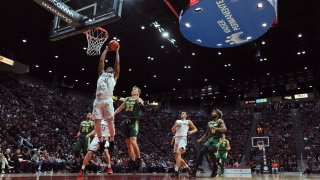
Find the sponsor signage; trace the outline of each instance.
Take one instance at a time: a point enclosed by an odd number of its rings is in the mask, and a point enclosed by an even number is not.
[[[308,94],[306,93],[302,93],[304,94],[298,94],[294,95],[295,100],[296,99],[299,99],[308,98]]]
[[[185,38],[194,43],[201,46],[214,48],[235,47],[252,41],[263,35],[265,33],[272,27],[276,14],[274,5],[268,1],[254,0],[190,0],[190,2],[181,14],[179,22],[179,25],[181,32]]]

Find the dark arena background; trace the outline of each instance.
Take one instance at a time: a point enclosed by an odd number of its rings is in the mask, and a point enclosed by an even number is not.
[[[320,2],[315,0],[127,0],[0,0],[0,8],[0,165],[0,180],[51,179],[137,179],[271,179],[275,180],[290,179],[320,179],[320,106],[319,99],[320,75]],[[92,124],[99,122],[94,118],[87,118],[88,113],[96,114],[95,100],[99,75],[97,67],[104,63],[106,67],[113,67],[116,78],[120,55],[120,72],[112,95],[114,109],[102,113],[113,113],[123,102],[126,107],[121,113],[114,115],[115,135],[114,145],[109,144],[111,163],[107,162],[99,151],[95,152],[85,168],[82,164],[92,138],[83,136],[84,131],[90,133],[81,123],[87,119]],[[136,162],[129,159],[126,141],[128,121],[124,116],[128,109],[127,100],[137,96],[130,94],[134,85],[141,89],[139,96],[144,102],[135,101],[143,111],[138,123],[137,143],[141,152],[141,160],[135,154]],[[210,134],[210,138],[223,132],[231,148],[221,149],[222,139],[217,135],[219,144],[217,155],[213,150],[209,150],[199,167],[195,167],[205,145],[197,142],[206,134]],[[173,153],[181,124],[177,125],[184,111],[198,131],[190,135],[193,126],[188,122],[189,131],[186,146]],[[182,157],[188,166],[175,167],[177,153],[186,150]],[[222,150],[227,156],[220,160],[215,158]],[[104,59],[103,52],[109,44],[109,51]],[[83,148],[77,150],[79,142],[85,142]],[[211,122],[219,122],[217,127],[211,128]],[[226,133],[223,129],[222,119],[226,127]],[[223,116],[212,113],[221,111]],[[217,164],[219,169],[211,171]],[[117,53],[117,43],[121,47]]]

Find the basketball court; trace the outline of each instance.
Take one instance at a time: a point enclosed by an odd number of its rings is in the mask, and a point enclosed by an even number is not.
[[[274,175],[270,174],[258,174],[250,175],[227,174],[222,177],[217,177],[213,179],[220,180],[227,180],[254,179],[258,180],[262,179],[267,180],[307,180],[315,180],[320,178],[320,176],[316,175],[300,175],[297,173],[285,173],[279,174]],[[181,174],[178,178],[172,178],[167,174],[159,174],[153,173],[155,174],[135,174],[137,175],[129,174],[114,174],[110,176],[106,175],[99,175],[91,174],[79,179],[89,180],[119,180],[152,180],[175,179],[191,179],[186,175]],[[56,174],[48,175],[26,174],[8,174],[6,175],[1,175],[0,180],[29,180],[34,179],[45,180],[49,179],[51,180],[66,179],[64,180],[78,179],[77,174]],[[195,179],[207,180],[211,179],[210,174],[202,174],[197,177],[192,179]]]

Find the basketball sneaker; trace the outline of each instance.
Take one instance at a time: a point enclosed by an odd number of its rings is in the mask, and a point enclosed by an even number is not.
[[[189,177],[192,177],[193,175],[192,170],[190,168],[186,168],[187,174],[188,172]]]
[[[82,169],[81,168],[78,174],[78,177],[83,177],[84,173],[84,170]]]
[[[113,174],[113,171],[111,167],[108,167],[107,170],[107,174],[109,175]]]
[[[179,176],[179,172],[178,171],[174,171],[171,175],[171,177],[178,177]]]

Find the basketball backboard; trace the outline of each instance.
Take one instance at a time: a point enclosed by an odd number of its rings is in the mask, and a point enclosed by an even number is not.
[[[55,41],[69,37],[83,32],[98,26],[103,26],[114,22],[120,20],[121,16],[123,0],[62,0],[60,1],[69,7],[76,12],[85,17],[85,22],[83,26],[79,27],[74,27],[63,21],[57,16],[54,17],[52,27],[50,34],[50,40]]]
[[[265,136],[261,137],[252,137],[252,147],[258,147],[258,143],[259,144],[263,143],[264,145],[264,147],[269,147],[269,137]]]

